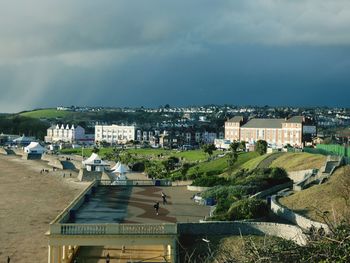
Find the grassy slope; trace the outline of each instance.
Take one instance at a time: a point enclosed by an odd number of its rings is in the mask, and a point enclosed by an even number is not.
[[[242,164],[241,168],[243,169],[252,170],[256,168],[259,164],[262,161],[270,155],[271,154],[266,154],[264,155],[258,156]]]
[[[72,114],[72,112],[66,111],[59,111],[55,109],[43,109],[39,110],[36,110],[28,112],[21,113],[20,115],[25,117],[38,118],[50,118],[65,117]]]
[[[297,171],[301,170],[317,168],[319,169],[324,163],[326,159],[326,157],[322,155],[317,154],[301,153],[286,153],[281,156],[275,160],[274,160],[270,166],[271,167],[279,167],[283,168],[288,171]]]
[[[197,165],[190,168],[187,174],[189,175],[194,174],[196,174],[196,167],[199,167],[198,173],[215,173],[218,175],[224,173],[227,169],[227,163],[228,157],[226,156],[221,158],[208,162],[204,162],[197,164]],[[244,152],[240,153],[239,152],[238,158],[236,162],[233,167],[233,172],[237,171],[241,169],[241,165],[250,160],[253,158],[257,157],[258,154],[255,152]],[[228,174],[223,174],[224,176]]]
[[[339,217],[339,213],[345,209],[345,202],[341,197],[339,193],[343,186],[342,182],[343,178],[350,177],[350,166],[339,168],[331,177],[328,182],[321,185],[316,185],[287,197],[279,199],[281,203],[289,208],[294,210],[311,218],[317,220],[321,220],[321,218],[317,215],[317,211],[329,211],[333,218],[333,210]]]

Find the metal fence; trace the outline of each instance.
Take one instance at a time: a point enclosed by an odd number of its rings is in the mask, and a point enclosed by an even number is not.
[[[315,146],[317,147],[315,148],[310,148],[306,147],[302,149],[304,150],[302,151],[315,154],[330,155],[334,155],[346,157],[350,158],[350,147],[345,146],[341,145],[329,144],[331,145],[319,144]]]

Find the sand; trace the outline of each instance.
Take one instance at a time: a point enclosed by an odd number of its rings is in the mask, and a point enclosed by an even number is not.
[[[48,240],[45,234],[48,230],[49,224],[88,184],[75,181],[76,173],[72,172],[72,177],[69,176],[70,171],[55,171],[43,161],[23,160],[19,157],[15,156],[6,156],[0,154],[0,262],[6,262],[7,256],[10,256],[12,262],[47,262],[47,246]],[[41,169],[50,169],[49,173],[40,173]],[[65,177],[63,179],[63,173],[65,173]]]

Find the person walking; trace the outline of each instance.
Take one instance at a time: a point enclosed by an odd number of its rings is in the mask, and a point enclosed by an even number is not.
[[[106,263],[110,263],[110,256],[108,252],[106,258]]]
[[[159,202],[157,202],[154,204],[154,208],[157,216],[158,214],[159,216]]]
[[[7,263],[10,263],[10,257],[8,255],[7,259]]]
[[[165,193],[163,192],[162,191],[161,196],[163,201],[163,205],[167,204],[167,202],[166,197],[167,197]]]

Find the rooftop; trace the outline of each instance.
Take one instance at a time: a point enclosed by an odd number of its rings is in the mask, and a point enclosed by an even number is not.
[[[165,223],[188,222],[197,222],[205,217],[209,215],[209,207],[200,205],[194,202],[191,198],[194,193],[187,190],[186,186],[176,186],[172,187],[168,186],[122,186],[99,186],[74,213],[74,216],[71,216],[67,223],[87,224],[116,223]],[[159,214],[157,217],[153,206],[157,200],[160,204]],[[163,206],[161,195],[162,191],[166,194],[168,203]]]
[[[285,119],[258,119],[254,118],[254,119],[249,120],[246,124],[242,125],[242,128],[282,128],[282,123],[286,122],[285,121]]]

